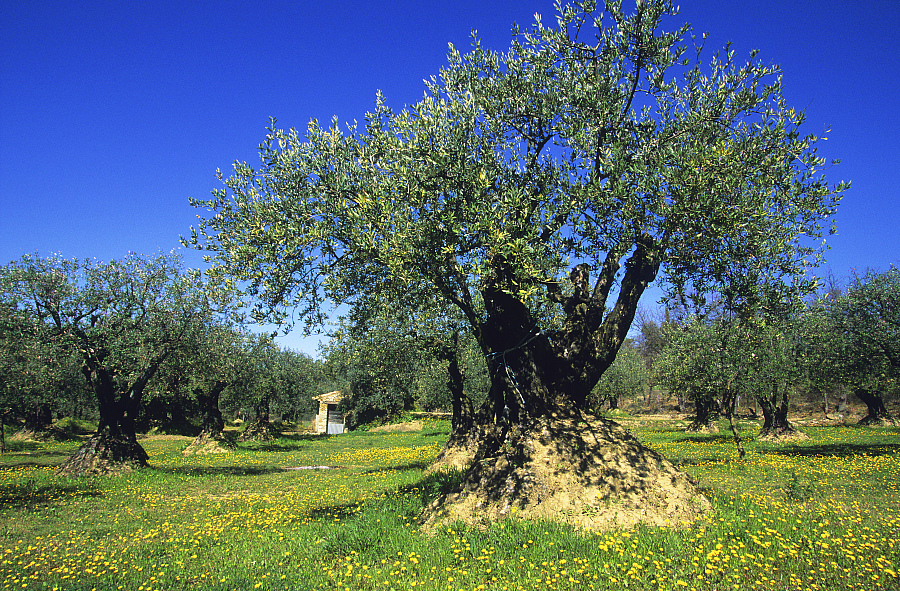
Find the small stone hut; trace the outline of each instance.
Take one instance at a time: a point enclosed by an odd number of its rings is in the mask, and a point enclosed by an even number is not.
[[[339,409],[339,404],[343,397],[340,391],[333,391],[312,398],[319,403],[319,409],[313,423],[313,429],[316,434],[339,434],[344,432],[344,419]]]

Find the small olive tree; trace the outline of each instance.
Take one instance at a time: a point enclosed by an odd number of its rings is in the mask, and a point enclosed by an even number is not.
[[[620,398],[642,394],[649,386],[649,373],[641,356],[633,345],[627,344],[620,349],[614,362],[602,376],[593,390],[591,395],[595,409],[599,410],[604,403],[608,403],[610,410],[617,409]]]
[[[882,273],[870,271],[852,278],[850,286],[845,293],[833,299],[828,307],[831,323],[844,342],[833,342],[832,346],[841,348],[841,366],[857,397],[866,404],[868,413],[860,422],[864,424],[893,424],[897,420],[887,411],[883,395],[897,388],[900,377],[900,268],[894,266]]]
[[[722,386],[727,383],[721,361],[721,339],[717,325],[704,322],[694,316],[679,323],[668,323],[665,328],[666,345],[658,355],[653,369],[655,380],[673,394],[694,403],[694,416],[688,427],[688,431],[713,431],[718,429],[716,422],[720,412]]]

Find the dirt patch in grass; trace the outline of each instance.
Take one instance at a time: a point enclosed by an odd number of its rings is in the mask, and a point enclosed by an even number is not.
[[[423,428],[423,421],[413,421],[404,423],[386,425],[374,428],[369,431],[373,432],[404,432],[421,431]]]
[[[159,435],[152,435],[144,437],[138,436],[138,439],[144,441],[188,441],[194,438],[189,436],[175,435],[169,435],[161,434]]]

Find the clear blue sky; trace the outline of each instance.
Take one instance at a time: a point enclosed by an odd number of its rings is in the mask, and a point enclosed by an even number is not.
[[[393,0],[389,2],[202,2],[75,2],[68,0],[4,0],[0,5],[0,265],[29,253],[113,259],[132,251],[147,254],[171,250],[197,219],[188,197],[204,198],[217,187],[216,168],[228,172],[234,159],[257,163],[256,151],[269,116],[278,116],[279,126],[303,128],[310,119],[362,120],[379,88],[394,108],[421,98],[424,80],[444,65],[448,41],[468,49],[471,29],[477,29],[486,46],[505,51],[512,22],[530,26],[537,11],[548,25],[554,22],[553,0]],[[678,22],[691,22],[697,32],[710,31],[709,51],[731,40],[739,57],[758,47],[762,61],[782,65],[789,103],[808,112],[807,132],[831,130],[819,153],[843,162],[827,174],[831,181],[853,181],[837,216],[838,235],[831,238],[826,269],[841,279],[853,269],[884,269],[900,260],[900,203],[896,177],[900,168],[900,0],[682,0]],[[311,344],[288,336],[283,343],[314,354]],[[184,252],[187,264],[198,264],[198,253]]]

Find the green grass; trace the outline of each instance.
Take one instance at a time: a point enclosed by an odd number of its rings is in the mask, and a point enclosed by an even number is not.
[[[118,478],[73,479],[55,476],[52,470],[78,443],[30,443],[0,458],[0,589],[130,590],[169,589],[422,589],[446,591],[464,589],[781,589],[900,589],[900,429],[808,428],[811,439],[791,446],[757,443],[753,428],[746,428],[748,459],[740,464],[727,433],[704,436],[687,435],[662,422],[634,428],[640,438],[680,464],[699,484],[716,509],[707,521],[682,530],[640,528],[622,532],[575,532],[561,525],[510,520],[478,531],[455,523],[423,535],[415,521],[420,511],[453,477],[423,477],[423,469],[441,448],[448,424],[429,420],[421,433],[353,433],[331,437],[292,436],[267,444],[240,444],[234,454],[182,457],[187,440],[145,440],[152,467]],[[285,470],[294,466],[336,466],[330,470]]]

